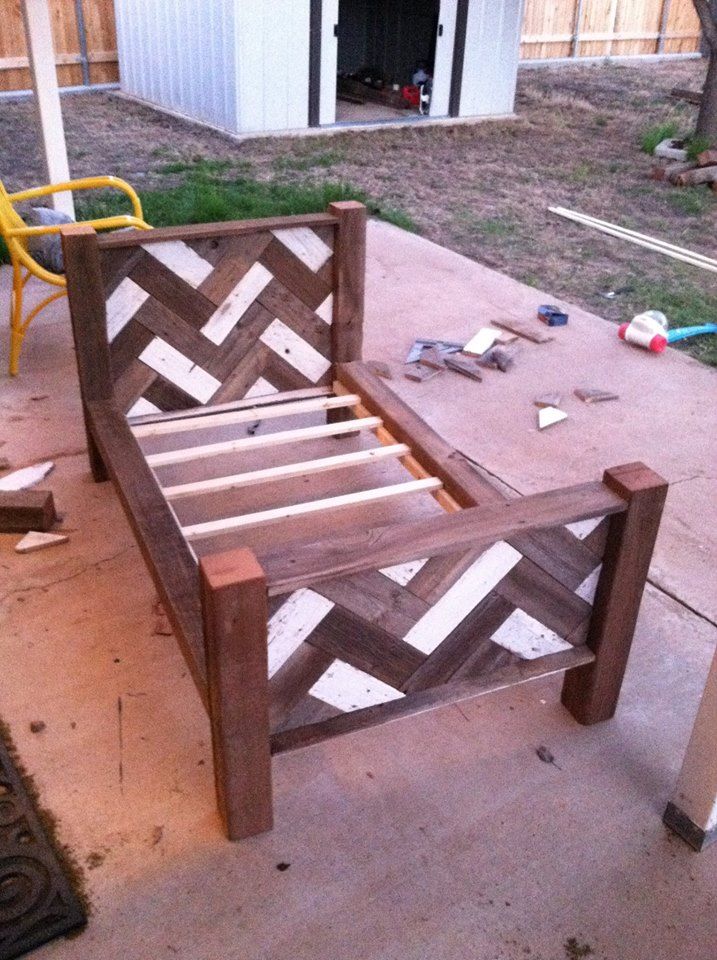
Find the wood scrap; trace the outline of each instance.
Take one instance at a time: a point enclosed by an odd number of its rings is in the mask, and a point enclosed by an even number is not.
[[[478,381],[482,381],[482,377],[477,362],[474,358],[468,357],[461,354],[448,355],[445,359],[445,364],[449,369]]]
[[[69,536],[65,534],[56,534],[44,532],[29,531],[15,547],[16,552],[24,554],[63,544],[69,542]]]
[[[443,371],[439,370],[417,364],[411,366],[404,374],[406,378],[417,382],[425,382],[440,374]]]
[[[686,88],[674,87],[671,91],[671,97],[685,101],[700,106],[702,101],[702,92]]]
[[[562,397],[559,393],[548,393],[536,398],[534,401],[534,405],[539,408],[550,407],[557,407],[560,405]]]
[[[713,183],[717,182],[717,165],[702,167],[696,167],[679,174],[674,181],[677,186],[693,186],[705,183]]]
[[[477,332],[464,346],[463,353],[476,356],[481,356],[492,347],[500,335],[500,331],[491,329],[490,327],[484,327]]]
[[[710,148],[697,155],[697,162],[700,167],[709,166],[717,163],[717,148]]]
[[[446,365],[444,360],[444,356],[434,347],[430,347],[427,349],[422,350],[418,363],[435,370],[440,370],[444,369]]]
[[[544,343],[554,340],[554,337],[538,326],[516,318],[502,318],[492,320],[492,323],[530,341],[537,343]]]
[[[504,373],[508,371],[513,364],[518,353],[517,348],[502,347],[497,345],[492,347],[481,357],[476,361],[482,366],[497,369]]]
[[[391,370],[387,363],[376,360],[367,361],[368,368],[376,375],[389,380],[393,378]]]
[[[55,464],[51,460],[18,470],[17,470],[0,478],[0,491],[15,491],[29,488],[35,485],[47,476],[54,468]]]
[[[541,430],[567,419],[567,413],[554,407],[545,407],[538,410],[538,426]]]
[[[619,396],[615,393],[598,388],[578,388],[574,390],[574,394],[584,402],[589,404],[597,402],[602,402],[612,400],[618,400]]]
[[[24,533],[31,530],[46,531],[50,529],[57,519],[52,492],[47,491],[31,490],[21,490],[17,491],[0,491],[0,532],[11,533]]]

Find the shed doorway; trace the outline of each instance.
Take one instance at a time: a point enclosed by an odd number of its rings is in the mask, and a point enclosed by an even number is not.
[[[457,0],[339,0],[336,4],[336,23],[331,25],[333,37],[324,36],[324,54],[321,58],[322,71],[333,70],[337,86],[322,81],[322,93],[332,97],[332,104],[322,103],[322,123],[357,124],[418,120],[426,116],[448,116],[453,64]]]

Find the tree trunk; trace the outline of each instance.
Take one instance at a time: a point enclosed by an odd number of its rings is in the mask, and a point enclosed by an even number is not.
[[[709,64],[696,126],[696,135],[704,137],[712,144],[717,145],[717,48],[711,45]]]

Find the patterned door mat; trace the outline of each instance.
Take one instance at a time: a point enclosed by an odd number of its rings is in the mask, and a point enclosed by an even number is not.
[[[0,735],[0,960],[11,960],[59,936],[79,928],[86,923],[86,913],[72,886],[71,880],[44,827],[34,800],[26,787],[7,747]]]

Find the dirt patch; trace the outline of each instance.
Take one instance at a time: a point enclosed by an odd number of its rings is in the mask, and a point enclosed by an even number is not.
[[[197,160],[217,162],[217,175],[293,183],[341,180],[365,191],[381,205],[404,211],[426,237],[521,280],[618,322],[648,308],[662,309],[675,324],[707,322],[717,317],[717,276],[550,216],[548,205],[567,206],[713,256],[717,255],[717,195],[706,189],[680,189],[646,179],[652,160],[639,150],[640,136],[649,126],[674,119],[687,133],[694,119],[694,107],[670,99],[671,86],[700,87],[706,70],[701,60],[630,65],[603,65],[521,70],[515,120],[452,127],[388,126],[373,132],[347,132],[332,137],[270,138],[240,142],[108,94],[69,96],[63,99],[72,174],[115,173],[143,190],[180,183]],[[5,134],[0,163],[0,176],[11,189],[39,181],[39,149],[30,101],[1,102],[0,119]],[[717,363],[717,338],[704,337],[681,347],[709,362]],[[611,301],[600,294],[619,291]]]

